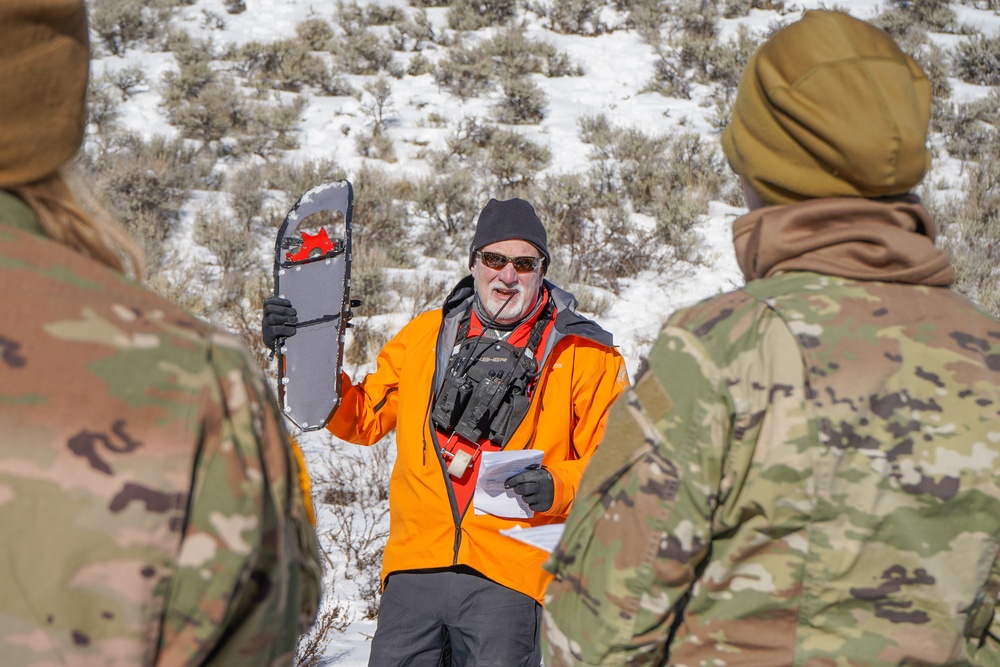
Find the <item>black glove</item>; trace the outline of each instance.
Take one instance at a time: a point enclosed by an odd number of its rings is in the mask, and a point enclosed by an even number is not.
[[[521,496],[532,511],[539,512],[544,512],[551,508],[554,498],[554,483],[551,473],[542,467],[541,469],[527,470],[506,480],[504,486]]]
[[[268,348],[274,349],[275,338],[283,337],[290,337],[296,333],[295,325],[297,324],[297,312],[291,305],[291,301],[275,296],[271,296],[264,301],[263,306],[262,336],[265,344]]]

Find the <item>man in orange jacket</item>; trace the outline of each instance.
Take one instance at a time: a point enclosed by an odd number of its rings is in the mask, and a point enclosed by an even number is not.
[[[355,385],[345,376],[342,401],[327,427],[340,439],[369,446],[396,428],[397,455],[390,485],[390,534],[382,562],[383,594],[369,665],[404,665],[436,667],[450,654],[452,665],[539,666],[540,601],[550,576],[541,568],[547,553],[499,533],[503,529],[564,522],[573,501],[580,477],[601,438],[610,405],[628,384],[624,363],[608,332],[575,312],[576,298],[543,279],[550,260],[545,229],[528,201],[491,199],[480,215],[470,251],[470,274],[458,283],[441,308],[417,316],[382,348],[375,371]],[[483,452],[527,449],[542,451],[542,466],[507,479],[506,485],[522,497],[534,516],[521,520],[476,513],[471,503]],[[265,341],[294,333],[294,310],[272,298],[265,307]]]

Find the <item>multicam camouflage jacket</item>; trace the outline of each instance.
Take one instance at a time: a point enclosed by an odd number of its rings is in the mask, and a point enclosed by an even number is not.
[[[709,300],[673,316],[648,357],[649,369],[612,412],[604,441],[586,473],[562,542],[547,565],[556,575],[545,596],[545,667],[568,665],[1000,665],[1000,620],[995,615],[1000,582],[1000,325],[946,288],[852,280],[796,270],[749,283],[744,289]]]
[[[297,635],[313,621],[318,600],[320,571],[316,541],[298,479],[301,470],[267,389],[240,344],[135,284],[41,234],[32,212],[13,196],[0,192],[0,285],[4,306],[0,337],[0,664],[33,667],[48,665],[291,665]]]

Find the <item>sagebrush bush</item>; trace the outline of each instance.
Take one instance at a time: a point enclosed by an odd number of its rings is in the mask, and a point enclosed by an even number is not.
[[[80,154],[78,162],[99,202],[137,238],[147,254],[148,270],[152,271],[161,265],[164,241],[176,227],[182,206],[189,199],[192,189],[206,189],[205,181],[212,169],[212,163],[199,155],[182,140],[173,140],[160,136],[144,139],[137,134],[115,133],[103,141],[92,143]]]
[[[530,195],[537,211],[549,234],[552,257],[551,278],[564,285],[590,285],[621,293],[621,279],[634,276],[643,268],[659,269],[660,264],[653,258],[658,246],[651,242],[650,234],[633,223],[625,198],[603,198],[596,190],[589,174],[563,174],[546,178]]]
[[[384,76],[380,76],[376,80],[369,82],[364,85],[365,96],[362,101],[362,106],[372,125],[374,134],[383,134],[387,129],[390,116],[395,113],[395,104],[392,94],[391,84]]]
[[[493,37],[483,41],[479,47],[480,57],[493,62],[498,75],[515,77],[535,73],[540,73],[550,77],[579,75],[579,67],[572,64],[566,54],[560,52],[548,42],[527,38],[524,24],[516,24],[498,32]]]
[[[94,125],[98,133],[102,134],[115,127],[117,119],[121,116],[120,106],[121,98],[114,92],[110,83],[103,79],[91,78],[88,83],[87,96],[87,123]]]
[[[647,82],[640,92],[655,92],[667,97],[682,99],[691,99],[692,86],[686,72],[675,56],[658,49],[658,57],[654,64],[653,78]]]
[[[201,141],[206,145],[219,142],[222,138],[245,130],[252,115],[252,104],[250,99],[240,91],[232,76],[214,76],[206,83],[197,87],[194,95],[178,94],[176,86],[184,77],[174,77],[171,71],[164,75],[163,105],[168,119],[184,137]]]
[[[549,165],[552,157],[550,149],[532,141],[517,131],[496,128],[489,132],[486,142],[482,147],[485,151],[483,167],[490,177],[488,185],[492,182],[496,191],[513,195],[517,187],[533,182],[536,178],[537,173]]]
[[[595,289],[585,285],[574,286],[572,292],[577,299],[578,303],[576,310],[590,317],[602,317],[607,314],[613,304],[613,300],[602,294]]]
[[[674,3],[667,0],[614,0],[614,5],[617,10],[626,14],[625,27],[635,30],[645,42],[655,47],[661,42],[661,32],[674,8]]]
[[[313,17],[298,23],[295,27],[296,34],[312,51],[324,51],[328,49],[329,45],[335,34],[332,26],[329,21],[317,17]]]
[[[731,37],[724,43],[717,43],[710,51],[705,65],[704,74],[706,82],[715,84],[723,91],[724,96],[728,98],[735,94],[741,76],[750,58],[761,42],[749,29],[746,25],[741,24],[738,28],[735,36]]]
[[[514,18],[517,6],[516,0],[452,0],[447,13],[447,21],[450,28],[462,31],[472,31],[486,27],[502,25]]]
[[[963,104],[939,103],[935,106],[932,121],[932,131],[940,134],[944,139],[944,144],[950,156],[964,161],[977,160],[984,145],[988,146],[1000,124],[1000,91],[994,89],[988,97],[972,102]]]
[[[558,52],[554,50],[547,56],[541,73],[550,78],[554,78],[572,76],[583,76],[585,72],[582,66],[571,59],[568,54],[562,52]]]
[[[89,15],[90,27],[101,43],[113,55],[122,56],[137,43],[156,38],[162,25],[166,24],[169,10],[129,0],[93,0],[89,4]]]
[[[448,50],[447,54],[438,61],[433,73],[437,85],[463,100],[478,96],[491,88],[494,71],[493,65],[486,59],[482,57],[481,50],[474,48],[469,48],[464,45],[457,45]]]
[[[404,190],[409,184],[391,178],[385,171],[365,165],[357,172],[352,180],[355,196],[353,221],[354,239],[357,246],[379,247],[385,252],[387,260],[382,266],[408,267],[412,262],[410,254],[410,227],[408,223],[407,199]]]
[[[448,46],[451,42],[444,33],[439,34],[435,29],[424,10],[417,10],[410,16],[406,16],[389,29],[392,48],[398,51],[408,51],[419,52],[432,45]]]
[[[340,71],[350,74],[361,75],[370,75],[384,71],[399,79],[403,72],[402,67],[394,63],[390,45],[372,31],[363,30],[358,32],[347,34],[340,38],[334,38],[330,50]]]
[[[952,86],[950,81],[951,71],[945,50],[936,43],[930,42],[912,55],[921,67],[930,81],[932,89],[932,94],[935,99],[946,99],[950,97],[952,92]]]
[[[550,151],[517,132],[482,123],[474,117],[467,117],[458,123],[446,140],[447,149],[443,151],[429,151],[426,156],[434,171],[434,177],[418,182],[414,198],[416,213],[429,221],[425,235],[419,240],[428,250],[438,245],[447,253],[466,242],[472,220],[489,196],[508,198],[512,196],[525,196],[540,171],[546,167],[551,159]]]
[[[192,240],[199,245],[208,250],[211,255],[202,254],[201,259],[217,269],[216,281],[213,281],[215,300],[214,307],[225,309],[231,302],[242,298],[245,281],[249,273],[258,269],[260,261],[255,236],[242,221],[216,208],[199,210],[194,217]]]
[[[317,55],[309,51],[309,47],[301,41],[294,39],[285,39],[267,43],[252,41],[241,45],[236,54],[236,70],[255,87],[297,92],[307,85],[321,88],[330,76],[327,66]]]
[[[416,53],[410,60],[405,72],[411,76],[420,76],[424,74],[434,75],[434,65],[421,53]]]
[[[414,205],[416,215],[427,221],[422,234],[417,240],[424,248],[425,253],[432,255],[442,254],[448,256],[461,251],[468,242],[474,219],[484,203],[481,198],[474,176],[469,170],[461,168],[449,168],[444,164],[441,169],[430,176],[421,179],[415,184]]]
[[[540,0],[536,2],[529,2],[528,7],[545,20],[546,27],[555,32],[590,36],[602,34],[608,30],[608,26],[601,20],[601,12],[606,4],[598,0]]]
[[[362,317],[354,320],[345,349],[344,361],[355,366],[363,366],[375,358],[380,350],[391,337],[389,332],[385,327],[378,324],[369,317]],[[352,298],[359,298],[355,295],[363,293],[360,286],[357,291],[352,287]],[[358,310],[362,310],[365,306],[365,299],[361,297],[362,305]]]
[[[479,49],[482,57],[495,61],[498,71],[508,76],[520,76],[541,71],[543,62],[551,53],[555,52],[555,48],[546,43],[528,39],[524,32],[524,25],[518,24],[497,32],[494,36],[481,42]]]
[[[719,30],[718,22],[720,15],[717,4],[715,0],[677,0],[670,13],[669,19],[674,31],[679,30],[689,38],[703,40],[713,40],[718,36]]]
[[[202,19],[199,25],[204,29],[215,31],[222,31],[226,29],[226,20],[224,16],[215,12],[203,8],[202,13]]]
[[[655,221],[655,235],[651,240],[658,243],[660,247],[668,251],[665,257],[670,261],[679,261],[696,262],[699,258],[698,238],[692,232],[706,212],[706,201],[701,201],[699,195],[691,196],[682,190],[669,189],[662,192],[660,197],[650,204],[650,212]]]
[[[716,147],[705,143],[697,133],[684,133],[674,137],[649,135],[636,128],[613,128],[604,115],[580,118],[580,139],[592,145],[591,162],[592,181],[601,197],[613,198],[625,193],[636,211],[654,215],[656,202],[666,200],[665,192],[680,191],[704,204],[721,193],[725,164]]]
[[[358,501],[337,507],[337,511],[330,513],[332,528],[328,534],[333,544],[347,558],[343,575],[358,587],[364,607],[361,613],[364,618],[371,619],[377,617],[381,590],[380,570],[383,552],[388,535],[388,483],[394,451],[394,438],[391,434],[377,444],[363,448],[347,445],[325,460],[323,478],[331,480],[333,486],[352,491],[357,494]]]
[[[712,106],[712,110],[707,119],[712,128],[720,134],[730,122],[735,104],[735,95],[726,96],[717,95],[713,97]]]
[[[233,214],[233,218],[248,232],[269,230],[270,214],[264,211],[265,191],[265,180],[262,168],[258,165],[251,162],[231,173],[226,180],[224,187],[228,204]]]
[[[547,101],[545,94],[533,81],[526,77],[512,77],[504,80],[501,85],[501,92],[499,100],[493,108],[494,115],[499,122],[510,124],[536,124],[542,121],[545,115],[545,108]]]
[[[213,50],[210,40],[197,40],[176,36],[170,41],[179,70],[164,73],[162,85],[162,106],[171,124],[178,128],[182,136],[202,142],[204,147],[215,146],[219,152],[240,155],[256,154],[270,160],[280,151],[297,147],[294,128],[305,109],[306,99],[299,97],[287,103],[277,96],[252,98],[242,91],[231,74],[216,71],[212,66]],[[258,73],[255,65],[248,74]],[[251,47],[250,52],[259,53],[258,49]],[[264,66],[260,72],[269,71]]]
[[[1000,221],[1000,130],[992,125],[989,136],[979,148],[978,161],[970,166],[962,192],[965,197],[957,197],[937,205],[929,204],[941,229],[941,245],[949,251],[957,276],[955,287],[995,317],[1000,317]]]
[[[223,147],[223,151],[238,156],[256,155],[270,161],[280,156],[281,152],[298,148],[297,126],[306,107],[307,100],[299,96],[294,97],[290,102],[285,103],[279,95],[269,100],[254,101],[251,110],[251,116],[241,132],[235,135],[235,143]]]
[[[397,293],[408,307],[408,315],[410,319],[414,318],[424,312],[441,307],[444,301],[458,280],[433,278],[423,274],[409,279],[398,277],[392,280],[390,285],[392,290]]]
[[[365,157],[381,160],[388,163],[394,163],[398,160],[395,151],[395,146],[390,136],[386,134],[377,134],[373,132],[364,132],[356,135],[354,140],[356,153]]]
[[[524,77],[529,74],[543,74],[548,77],[581,75],[582,69],[549,43],[527,38],[523,25],[511,25],[490,38],[482,41],[474,46],[458,45],[451,48],[446,56],[439,60],[435,72],[435,79],[439,86],[462,99],[477,96],[496,87],[498,82]]]
[[[936,32],[961,32],[955,12],[951,7],[951,0],[889,0],[890,10],[903,13],[912,21],[928,30]]]
[[[123,102],[134,92],[136,88],[147,85],[147,79],[145,73],[140,65],[136,64],[132,64],[117,69],[109,70],[105,70],[102,79],[116,88],[121,92]]]
[[[389,162],[395,162],[396,158],[392,140],[386,132],[389,118],[394,112],[391,84],[381,75],[376,81],[365,84],[364,89],[366,94],[362,101],[362,106],[370,122],[370,129],[368,133],[361,133],[355,137],[355,143],[356,149],[360,155],[383,160]]]
[[[403,76],[403,68],[393,61],[391,45],[384,39],[368,28],[369,22],[364,10],[356,4],[338,2],[337,22],[343,31],[343,35],[336,35],[328,42],[328,50],[333,55],[337,69],[348,74],[363,75],[375,74],[384,71],[397,78]]]
[[[691,99],[692,80],[699,83],[716,85],[726,100],[734,93],[745,65],[760,42],[745,25],[739,25],[736,36],[730,37],[724,44],[718,41],[718,12],[714,3],[703,0],[685,0],[677,5],[676,10],[668,21],[670,37],[667,43],[657,43],[653,45],[658,57],[654,65],[654,75],[642,92],[657,92],[665,96]]]
[[[739,18],[747,16],[751,9],[755,8],[755,0],[724,0],[724,6],[722,12],[722,16],[727,19]]]
[[[388,286],[385,269],[391,262],[390,257],[380,245],[374,243],[369,235],[354,238],[352,251],[353,257],[351,265],[351,298],[361,300],[361,305],[353,309],[357,317],[356,326],[360,326],[360,318],[387,314],[394,305]],[[380,348],[368,348],[369,339],[359,341],[352,353],[355,357],[354,363],[363,363],[365,356],[372,359]],[[362,336],[372,332],[363,330]]]
[[[706,141],[699,133],[685,132],[672,137],[667,157],[668,163],[669,183],[675,191],[685,192],[685,196],[699,203],[702,208],[709,200],[717,198],[724,193],[729,173],[727,164],[717,145]]]
[[[963,40],[956,46],[953,57],[954,63],[953,69],[956,76],[965,82],[983,85],[1000,85],[1000,36],[987,37],[982,34],[978,34]]]
[[[546,177],[533,195],[532,202],[547,231],[552,259],[549,274],[551,280],[557,280],[557,285],[589,281],[597,267],[605,263],[603,259],[589,256],[588,249],[594,247],[595,233],[598,227],[599,207],[597,196],[587,179],[579,174],[562,174]]]
[[[217,75],[212,68],[214,57],[214,48],[211,39],[202,40],[192,39],[185,33],[178,31],[170,31],[167,47],[173,54],[178,67],[177,71],[172,70],[165,73],[162,81],[161,90],[164,106],[169,107],[184,99],[196,97],[200,90],[216,79]]]
[[[295,667],[317,667],[326,661],[327,648],[336,636],[346,631],[350,624],[345,605],[338,602],[331,602],[335,594],[335,590],[332,585],[329,589],[324,588],[324,594],[320,609],[311,628],[300,636],[297,642],[294,661]],[[324,549],[322,540],[319,548]]]
[[[364,12],[367,22],[372,25],[383,26],[395,24],[405,20],[406,16],[402,9],[395,5],[391,4],[380,4],[376,2],[365,5]]]
[[[695,240],[691,232],[701,216],[706,213],[709,199],[731,199],[731,182],[726,179],[724,161],[715,145],[706,143],[697,133],[684,133],[674,136],[651,136],[635,128],[614,128],[603,115],[580,118],[580,139],[592,146],[588,181],[599,206],[613,206],[624,199],[634,212],[650,216],[655,224],[652,230],[634,227],[628,216],[619,214],[612,217],[619,231],[637,250],[630,255],[624,252],[620,271],[628,271],[629,267],[664,268],[679,260],[699,261]],[[616,274],[621,278],[629,274]]]
[[[336,7],[336,22],[340,25],[344,32],[349,34],[363,31],[371,25],[366,15],[364,7],[354,1],[346,2],[343,0],[337,0]]]

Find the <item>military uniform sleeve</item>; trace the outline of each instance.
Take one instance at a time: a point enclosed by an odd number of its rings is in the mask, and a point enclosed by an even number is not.
[[[569,511],[575,498],[580,480],[604,433],[611,407],[619,396],[628,386],[628,379],[623,357],[616,351],[594,345],[585,345],[578,349],[576,367],[582,369],[574,386],[571,442],[576,455],[573,459],[545,465],[553,476],[555,491],[552,507],[543,514],[564,517]]]
[[[604,439],[581,482],[576,504],[570,514],[564,537],[546,566],[555,576],[546,593],[543,630],[546,665],[656,665],[663,661],[672,626],[678,619],[699,564],[705,559],[711,537],[711,520],[732,404],[719,371],[697,339],[681,329],[667,328],[650,353],[650,368],[612,409]]]
[[[292,664],[296,639],[313,621],[317,609],[321,575],[316,537],[309,520],[299,476],[301,471],[271,397],[239,344],[227,336],[217,336],[210,350],[210,362],[203,376],[201,411],[201,446],[195,465],[182,542],[169,583],[158,664],[268,666]]]

